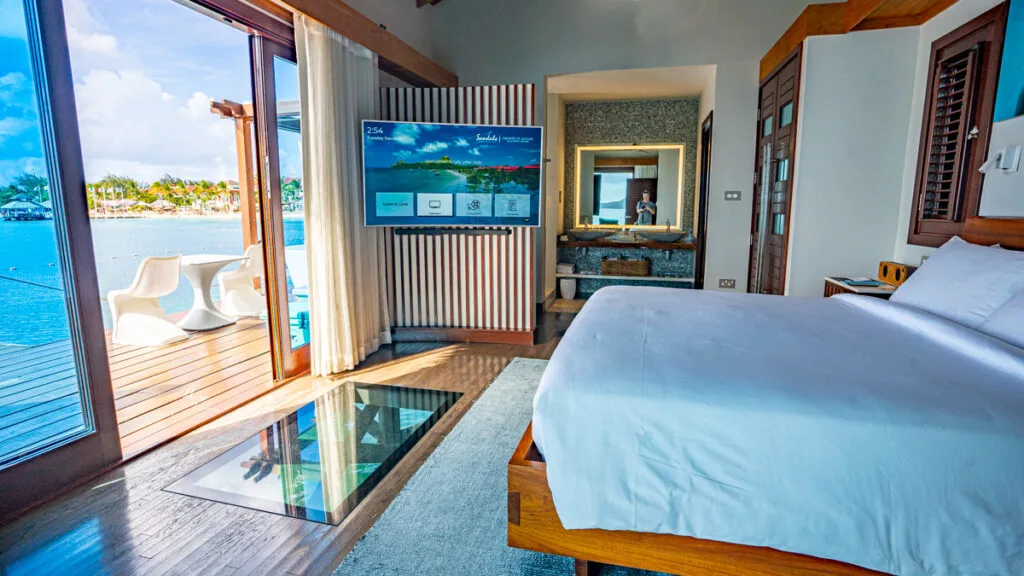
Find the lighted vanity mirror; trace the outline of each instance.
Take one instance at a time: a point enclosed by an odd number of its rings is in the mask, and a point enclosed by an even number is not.
[[[683,173],[684,145],[668,145],[634,146],[578,146],[576,152],[575,227],[620,228],[624,226],[680,229],[683,208]]]

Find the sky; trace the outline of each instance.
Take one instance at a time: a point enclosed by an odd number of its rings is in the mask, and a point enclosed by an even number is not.
[[[184,178],[216,181],[238,178],[233,123],[209,112],[209,100],[252,101],[247,34],[169,0],[63,0],[87,180],[95,181],[110,173],[150,182],[167,173]],[[0,0],[0,186],[21,170],[43,171],[35,106],[25,38],[21,0]],[[296,175],[302,173],[296,135],[283,140],[290,153],[282,153],[282,173]]]
[[[540,164],[540,130],[536,128],[522,128],[483,126],[477,127],[428,124],[372,122],[364,127],[364,144],[366,151],[366,166],[376,168],[389,167],[399,161],[408,163],[437,160],[446,155],[455,163],[491,166],[497,165],[518,166]]]

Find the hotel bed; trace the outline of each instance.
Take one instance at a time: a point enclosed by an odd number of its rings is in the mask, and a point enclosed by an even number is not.
[[[957,574],[1024,575],[1024,348],[984,332],[984,321],[992,312],[971,303],[951,320],[907,304],[851,295],[813,299],[618,286],[599,291],[584,307],[555,351],[535,398],[533,423],[509,466],[509,544],[588,560],[684,574]],[[1013,223],[1012,234],[994,238],[1017,243],[1024,224]],[[989,231],[995,223],[978,220],[971,225]],[[1002,297],[986,293],[970,302]]]

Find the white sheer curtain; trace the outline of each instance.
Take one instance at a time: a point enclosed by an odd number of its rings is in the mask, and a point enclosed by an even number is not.
[[[373,119],[378,93],[376,55],[318,23],[296,13],[295,26],[300,87],[306,239],[309,283],[311,368],[313,375],[324,375],[351,369],[390,338],[382,232],[364,226],[361,162],[361,119]]]
[[[642,179],[645,178],[658,178],[658,166],[652,165],[638,165],[634,167],[634,178]]]

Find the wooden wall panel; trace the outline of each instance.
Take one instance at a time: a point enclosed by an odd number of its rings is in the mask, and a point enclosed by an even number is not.
[[[535,327],[533,270],[534,234],[531,228],[494,228],[500,232],[511,230],[510,234],[472,236],[460,234],[458,227],[448,227],[439,235],[415,234],[397,234],[390,228],[385,235],[392,322],[396,328],[452,328],[528,332]],[[509,125],[534,125],[535,87],[531,84],[446,88],[381,88],[379,118],[384,120]]]

